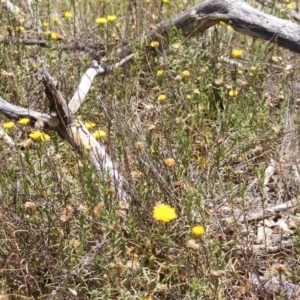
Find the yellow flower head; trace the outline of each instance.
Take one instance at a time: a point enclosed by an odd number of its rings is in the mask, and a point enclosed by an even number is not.
[[[52,20],[53,23],[58,23],[58,18],[57,17],[53,17]]]
[[[39,131],[34,131],[30,133],[29,136],[31,139],[35,141],[39,141],[42,135],[43,134]]]
[[[135,143],[135,145],[136,149],[140,150],[141,149],[144,147],[143,143],[139,141]]]
[[[93,122],[87,122],[83,125],[89,130],[95,127],[97,125]]]
[[[292,10],[293,9],[293,5],[289,3],[286,5],[286,7],[287,9]]]
[[[3,125],[3,128],[6,129],[10,130],[11,129],[15,126],[15,123],[12,121],[7,121],[9,122],[5,122]]]
[[[238,49],[235,49],[232,51],[232,55],[233,57],[238,59],[241,58],[241,57],[243,53],[243,51]]]
[[[159,42],[157,41],[152,41],[150,44],[151,47],[153,48],[157,48],[159,46]]]
[[[52,40],[57,40],[59,37],[58,33],[54,32],[51,32],[50,36]]]
[[[49,26],[49,22],[43,22],[42,25],[44,28],[48,28]]]
[[[187,99],[185,100],[191,100],[192,98],[192,96],[188,94],[188,96],[187,94],[185,98]]]
[[[238,91],[236,90],[232,89],[229,91],[229,95],[230,97],[234,97],[238,95]]]
[[[64,13],[64,17],[67,19],[68,19],[72,18],[73,14],[69,11],[67,11]]]
[[[48,134],[42,133],[40,137],[40,141],[49,141],[50,140],[50,136]]]
[[[163,75],[165,71],[163,70],[158,70],[157,73],[158,77],[159,76]]]
[[[16,29],[17,32],[22,32],[26,29],[22,26],[17,26]]]
[[[96,19],[96,22],[97,24],[102,26],[106,24],[107,23],[107,19],[102,17],[100,17]]]
[[[228,31],[233,31],[233,27],[230,25],[228,25],[227,28]]]
[[[102,130],[98,130],[93,133],[93,137],[96,139],[100,139],[106,136],[106,132]]]
[[[91,151],[92,147],[90,145],[86,145],[85,148],[85,149],[87,152]]]
[[[107,17],[107,21],[112,23],[118,18],[114,15],[108,15]]]
[[[169,0],[162,0],[164,4],[168,4],[169,2]]]
[[[162,102],[166,100],[166,98],[167,98],[165,94],[161,94],[158,96],[158,100]]]
[[[175,164],[175,159],[173,158],[168,158],[164,161],[166,165],[166,166],[171,167],[173,167]]]
[[[188,70],[184,70],[182,73],[182,76],[185,77],[189,77],[190,76],[190,72]]]
[[[18,123],[24,126],[27,126],[29,124],[30,120],[29,118],[25,117],[26,118],[21,118]]]
[[[175,209],[169,205],[163,204],[159,204],[155,206],[153,210],[153,218],[158,221],[161,221],[166,223],[171,221],[177,218],[177,215]]]
[[[196,226],[194,226],[191,230],[192,235],[194,238],[198,238],[202,236],[204,234],[205,230],[204,226],[198,225]]]

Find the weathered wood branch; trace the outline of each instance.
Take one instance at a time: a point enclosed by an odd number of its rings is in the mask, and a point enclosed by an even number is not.
[[[265,40],[269,42],[278,44],[279,46],[287,48],[295,52],[300,53],[300,26],[290,21],[286,20],[267,14],[256,9],[246,3],[242,0],[206,0],[174,16],[169,20],[162,21],[153,28],[147,31],[146,36],[151,40],[160,39],[167,35],[169,30],[174,27],[183,32],[183,34],[190,36],[203,31],[223,21],[231,25],[237,31],[247,35]],[[37,42],[42,46],[46,46],[48,44],[43,40],[36,41],[28,40],[22,42],[31,44]],[[128,46],[124,46],[120,52],[123,53],[125,48],[130,52]],[[74,49],[79,48],[76,44]]]
[[[268,279],[264,277],[251,273],[249,276],[249,280],[251,284],[256,295],[263,297],[263,299],[275,299],[276,296],[282,295],[284,297],[280,299],[292,299],[299,300],[300,298],[300,286],[292,283],[289,283],[285,281],[280,281],[276,279]]]
[[[32,121],[42,120],[44,124],[50,127],[52,127],[53,121],[53,117],[48,114],[36,112],[36,111],[27,108],[23,108],[9,103],[2,98],[0,96],[0,113],[10,119],[18,120],[20,118],[25,117],[29,117]]]
[[[101,176],[108,175],[110,181],[116,192],[119,199],[124,202],[128,201],[128,196],[124,189],[125,180],[115,167],[112,161],[105,150],[90,133],[83,123],[76,119],[74,114],[83,102],[88,91],[96,74],[101,72],[110,71],[114,68],[121,66],[134,56],[132,55],[117,63],[116,66],[104,68],[100,66],[95,62],[91,68],[84,75],[79,88],[77,90],[69,107],[58,87],[58,83],[45,70],[42,75],[41,80],[45,88],[45,92],[50,103],[50,114],[43,114],[35,111],[10,104],[0,97],[0,113],[11,119],[17,120],[23,117],[28,117],[33,121],[42,120],[45,126],[55,128],[58,134],[69,142],[75,151],[79,153],[86,153],[90,159],[95,168]]]
[[[95,168],[99,173],[102,176],[106,174],[110,176],[110,180],[120,200],[127,202],[127,195],[124,189],[124,185],[125,179],[118,171],[104,149],[90,133],[83,123],[77,120],[72,112],[69,108],[66,102],[58,88],[56,81],[45,71],[42,77],[42,82],[44,85],[46,94],[50,102],[51,109],[56,113],[59,124],[56,129],[58,133],[70,143],[75,151],[81,153],[86,152]],[[100,70],[101,66],[99,66]]]
[[[287,20],[281,19],[257,10],[241,0],[207,0],[190,8],[176,15],[169,20],[164,21],[155,26],[155,28],[149,31],[148,36],[152,39],[159,35],[166,35],[171,28],[175,27],[180,30],[186,35],[193,35],[199,31],[203,31],[212,26],[217,24],[221,21],[228,23],[237,31],[250,36],[262,39],[289,49],[300,54],[300,26]]]

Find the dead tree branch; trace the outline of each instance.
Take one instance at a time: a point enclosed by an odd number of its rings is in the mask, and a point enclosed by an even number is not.
[[[260,11],[254,8],[242,0],[206,0],[174,16],[169,20],[162,21],[153,28],[149,30],[146,35],[150,40],[158,39],[162,39],[167,35],[169,30],[174,27],[181,31],[185,35],[190,36],[203,31],[223,21],[231,25],[237,31],[253,37],[262,39],[288,49],[295,52],[300,53],[300,26],[290,21],[278,18]],[[36,42],[42,46],[48,45],[44,40],[37,41],[27,40],[23,40],[25,44],[32,44]],[[79,48],[76,44],[74,49]],[[129,46],[124,46],[128,50]],[[117,51],[122,53],[125,51]]]
[[[260,276],[258,276],[255,274],[250,274],[249,279],[250,282],[256,295],[260,295],[261,296],[265,298],[263,299],[274,299],[275,296],[284,295],[284,299],[295,299],[299,300],[300,298],[300,286],[295,284],[277,280],[275,279],[268,279],[264,277]],[[267,296],[267,298],[264,297]]]

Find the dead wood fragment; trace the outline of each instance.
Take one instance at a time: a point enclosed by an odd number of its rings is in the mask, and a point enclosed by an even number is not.
[[[268,279],[262,276],[259,276],[255,274],[251,273],[249,275],[249,281],[256,295],[263,296],[266,300],[265,296],[269,297],[267,299],[275,299],[275,296],[284,295],[284,298],[280,298],[283,299],[290,299],[299,300],[300,298],[300,286],[295,284],[277,280],[275,279]]]
[[[237,31],[253,37],[262,39],[288,49],[295,52],[300,53],[300,37],[298,33],[300,32],[300,26],[290,21],[278,18],[274,16],[265,13],[254,8],[242,0],[206,0],[174,16],[169,20],[162,21],[154,27],[149,30],[145,35],[151,40],[160,40],[167,36],[169,30],[174,27],[182,31],[183,35],[191,36],[204,31],[210,27],[215,25],[222,21],[228,23]],[[122,46],[116,51],[120,53],[127,53],[129,46]],[[82,49],[83,46],[79,43],[74,43],[74,49]],[[45,40],[38,40],[38,44],[45,46]],[[24,40],[23,43],[29,43],[31,44],[35,41],[29,40]],[[93,47],[92,43],[90,46]]]
[[[100,66],[92,66],[89,70],[93,70],[92,76],[88,78],[89,71],[86,72],[80,86],[77,90],[69,107],[58,87],[58,83],[52,78],[48,72],[43,71],[41,80],[45,88],[45,92],[49,101],[50,114],[43,114],[35,111],[10,104],[0,97],[0,113],[11,119],[17,120],[23,117],[28,117],[33,121],[41,120],[46,127],[54,127],[59,135],[68,141],[75,151],[79,153],[87,153],[95,168],[102,177],[108,176],[112,186],[120,200],[124,202],[128,201],[128,196],[124,189],[124,185],[125,179],[118,171],[104,149],[90,133],[81,121],[76,120],[73,111],[76,112],[82,103],[88,91],[97,72],[112,71],[115,67],[119,67],[133,57],[133,54],[121,61],[113,67],[104,68]]]
[[[90,133],[83,123],[75,119],[75,117],[71,110],[67,105],[54,79],[45,71],[43,72],[42,81],[45,87],[45,92],[50,102],[50,108],[56,115],[59,120],[59,125],[56,129],[59,134],[69,142],[76,151],[80,153],[85,152],[88,154],[92,163],[101,176],[108,174],[110,177],[111,183],[115,190],[120,200],[127,201],[127,195],[124,189],[124,178],[115,167],[105,150]]]
[[[186,35],[193,35],[223,21],[231,25],[236,31],[277,44],[282,47],[287,48],[295,52],[300,53],[300,36],[294,33],[300,32],[300,26],[289,21],[272,16],[257,10],[243,1],[239,0],[208,0],[196,5],[173,17],[169,20],[164,21],[160,23],[153,29],[149,31],[148,35],[152,40],[157,34],[165,36],[173,26],[180,30]]]
[[[291,200],[286,202],[275,206],[270,208],[267,208],[263,211],[254,213],[248,216],[244,219],[244,222],[255,222],[268,218],[272,216],[275,216],[281,212],[288,209],[290,210],[294,210],[296,207],[296,205],[295,200]]]

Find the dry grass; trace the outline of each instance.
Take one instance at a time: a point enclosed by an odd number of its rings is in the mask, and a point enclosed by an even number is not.
[[[254,273],[295,283],[299,283],[298,250],[299,240],[297,203],[299,190],[298,161],[296,90],[289,87],[297,80],[296,55],[272,45],[240,35],[220,24],[204,35],[188,39],[172,31],[162,47],[154,49],[144,41],[134,41],[146,28],[192,5],[193,1],[171,1],[168,5],[155,0],[148,4],[140,0],[128,4],[123,1],[48,1],[33,3],[31,13],[25,3],[18,3],[25,14],[14,16],[4,9],[0,13],[0,24],[2,39],[10,33],[18,39],[37,35],[37,25],[45,31],[58,33],[62,40],[52,40],[50,48],[27,47],[19,43],[0,44],[0,95],[9,102],[42,111],[48,111],[46,98],[38,78],[38,68],[47,68],[56,79],[65,97],[70,99],[81,77],[93,59],[106,63],[113,61],[114,51],[122,42],[130,43],[137,59],[112,74],[96,79],[86,101],[79,113],[84,121],[94,121],[107,135],[102,141],[115,164],[127,180],[131,201],[128,208],[122,210],[105,177],[99,178],[86,158],[73,153],[69,145],[53,132],[47,131],[52,140],[23,149],[17,144],[27,139],[30,128],[17,125],[6,133],[14,140],[15,145],[9,145],[1,139],[0,182],[0,298],[7,294],[12,299],[258,299],[248,283],[248,273]],[[163,225],[152,218],[153,207],[161,201],[175,208],[179,218]],[[264,218],[269,222],[265,227],[261,220],[249,221],[252,215],[290,200],[296,208]],[[87,41],[104,45],[96,49],[74,50],[58,49],[63,45],[70,45],[74,40]],[[243,49],[240,68],[218,59],[222,56],[231,58],[232,49]],[[190,229],[196,225],[205,225],[206,231],[201,239],[193,240]],[[94,19],[111,14],[118,17],[115,23],[98,26]],[[265,172],[272,158],[277,163],[266,186]],[[268,252],[264,243],[280,247],[276,253]],[[175,158],[176,166],[166,167],[165,158]],[[71,11],[74,15],[68,21],[62,16],[65,11]],[[14,26],[25,26],[25,32],[15,32]],[[284,247],[285,241],[293,241],[292,247]],[[284,12],[275,9],[272,13],[284,16]],[[157,99],[162,94],[167,96],[163,102]],[[49,22],[49,27],[42,27],[42,22]],[[183,73],[186,69],[190,74],[186,78]],[[52,17],[57,17],[59,22],[53,23]],[[6,30],[6,26],[12,26],[11,32]],[[1,125],[7,120],[1,116]],[[290,63],[293,69],[285,70]]]

